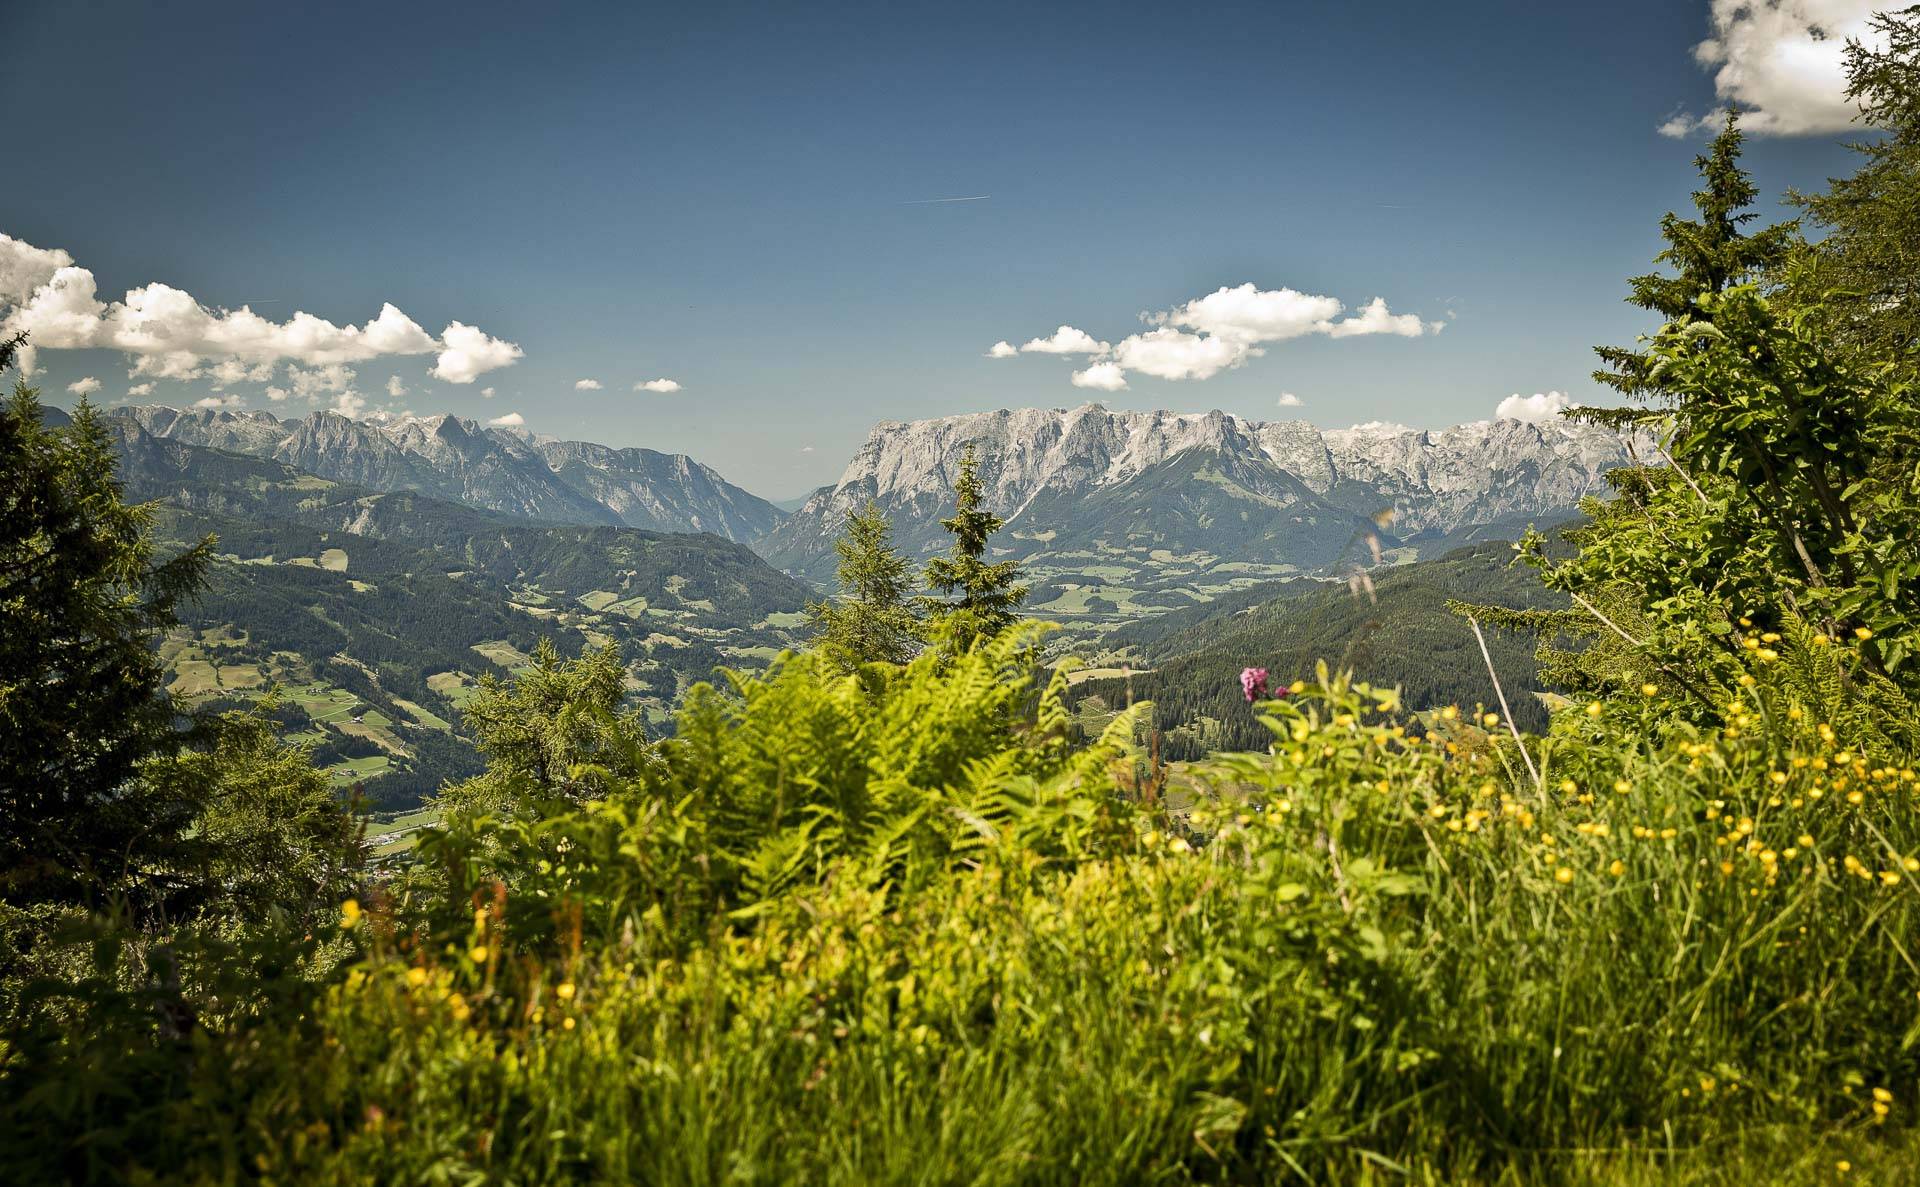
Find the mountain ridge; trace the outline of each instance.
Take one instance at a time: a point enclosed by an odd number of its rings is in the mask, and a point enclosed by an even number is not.
[[[539,438],[448,414],[359,421],[325,410],[287,421],[260,410],[178,409],[160,404],[114,408],[109,415],[132,421],[153,437],[281,461],[318,476],[378,490],[412,491],[530,520],[622,526],[654,531],[707,532],[744,544],[767,533],[785,513],[686,455]]]
[[[1605,471],[1631,463],[1625,443],[1607,430],[1561,422],[1490,420],[1428,431],[1378,423],[1324,431],[1303,420],[1258,421],[1215,410],[1203,413],[1113,411],[1091,402],[1072,409],[1016,409],[876,425],[835,484],[821,488],[755,545],[775,565],[820,582],[832,573],[832,541],[846,512],[873,500],[893,518],[897,542],[913,557],[945,546],[939,528],[958,458],[968,442],[976,444],[988,505],[1007,520],[1001,555],[1050,563],[1074,554],[1133,555],[1135,568],[1155,559],[1191,557],[1195,566],[1256,565],[1272,576],[1329,571],[1369,535],[1388,550],[1446,536],[1479,524],[1562,514],[1602,487]]]

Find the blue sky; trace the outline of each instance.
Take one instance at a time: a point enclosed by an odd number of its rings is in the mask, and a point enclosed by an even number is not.
[[[240,378],[216,378],[217,353],[161,364],[119,348],[40,349],[38,382],[57,403],[89,376],[99,401],[220,399],[295,415],[353,396],[346,407],[520,418],[538,432],[691,453],[758,494],[787,497],[834,478],[872,423],[990,408],[1081,404],[1305,417],[1327,427],[1380,418],[1428,427],[1485,417],[1510,393],[1592,393],[1590,347],[1651,328],[1621,297],[1656,249],[1658,216],[1686,201],[1699,140],[1657,131],[1714,108],[1717,79],[1692,48],[1712,34],[1737,58],[1793,33],[1736,27],[1730,0],[1633,3],[1533,3],[577,5],[30,4],[13,10],[1,91],[14,167],[0,197],[0,232],[91,272],[102,304],[159,282],[217,316],[244,305],[272,323],[302,311],[345,328],[403,310],[396,351],[276,354],[254,343]],[[1094,357],[986,356],[1069,325],[1112,345],[1154,328],[1139,319],[1241,284],[1339,300],[1346,309],[1295,337],[1244,340],[1217,374],[1184,381],[1118,368],[1124,391],[1073,386]],[[1766,134],[1750,141],[1748,162],[1768,198],[1852,169],[1837,120],[1760,80]],[[1377,296],[1422,333],[1325,334]],[[447,363],[449,322],[478,328],[474,351]],[[1843,0],[1787,0],[1818,15],[1857,16]],[[1194,310],[1179,333],[1222,331]],[[632,390],[663,377],[679,392]]]

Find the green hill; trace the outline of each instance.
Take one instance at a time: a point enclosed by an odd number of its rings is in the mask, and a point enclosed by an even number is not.
[[[687,688],[720,666],[755,668],[793,644],[809,591],[743,547],[716,536],[528,522],[412,493],[380,493],[316,477],[283,463],[150,437],[130,424],[121,431],[120,450],[128,498],[161,501],[158,538],[177,548],[212,533],[219,541],[209,587],[184,609],[182,625],[164,644],[176,694],[211,703],[255,699],[274,686],[284,693],[277,715],[293,734],[314,743],[337,781],[361,782],[378,807],[396,809],[415,805],[441,783],[479,769],[478,756],[459,728],[459,703],[481,674],[509,674],[546,637],[569,653],[612,642],[621,649],[631,694],[660,723]]]
[[[1209,751],[1263,747],[1270,738],[1244,700],[1237,676],[1244,667],[1266,667],[1277,685],[1309,675],[1320,658],[1377,685],[1401,685],[1409,706],[1494,704],[1495,692],[1469,625],[1444,607],[1453,598],[1526,607],[1555,605],[1528,570],[1511,568],[1512,548],[1503,542],[1458,549],[1439,559],[1375,572],[1373,597],[1342,584],[1305,580],[1273,582],[1119,629],[1107,638],[1116,648],[1102,664],[1133,666],[1133,675],[1090,679],[1075,686],[1076,707],[1084,724],[1095,725],[1131,701],[1153,700],[1167,758],[1184,759]],[[1525,729],[1543,727],[1546,715],[1534,695],[1536,669],[1532,641],[1489,631],[1487,640],[1514,714]]]

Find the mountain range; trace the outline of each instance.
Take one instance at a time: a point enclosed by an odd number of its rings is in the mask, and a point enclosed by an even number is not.
[[[1485,421],[1432,431],[1376,424],[1328,432],[1303,421],[1256,422],[1217,411],[1202,414],[1114,411],[1092,403],[1069,410],[1016,410],[876,425],[837,483],[822,489],[754,545],[773,564],[817,582],[831,580],[834,539],[847,513],[872,501],[891,518],[897,544],[914,559],[945,549],[952,481],[965,446],[973,443],[990,508],[1007,519],[999,557],[1020,559],[1035,586],[1030,604],[1043,616],[1115,623],[1158,609],[1190,605],[1265,580],[1434,555],[1464,542],[1570,517],[1580,498],[1603,488],[1605,472],[1631,461],[1625,442],[1608,430],[1562,422]]]
[[[691,458],[638,448],[617,449],[592,443],[546,439],[449,415],[357,420],[322,410],[296,420],[282,420],[266,412],[139,406],[113,410],[154,437],[280,461],[320,477],[380,491],[412,491],[526,519],[565,523],[615,525],[665,532],[707,532],[744,543],[766,534],[784,514],[778,508],[734,485]]]
[[[1562,422],[1484,421],[1431,431],[1379,423],[1326,431],[1300,420],[1262,422],[1228,414],[1115,411],[1089,403],[1078,408],[1006,410],[875,426],[835,484],[818,489],[790,514],[684,455],[547,438],[447,415],[357,421],[325,411],[286,421],[265,412],[137,406],[114,411],[152,437],[273,460],[325,479],[375,491],[409,491],[527,520],[712,534],[750,546],[774,565],[827,590],[833,583],[836,539],[847,513],[872,501],[892,519],[896,544],[916,562],[944,549],[957,462],[968,443],[976,448],[989,507],[1008,521],[996,544],[1000,559],[1019,559],[1033,587],[1030,608],[1045,616],[1097,631],[1278,578],[1335,575],[1355,566],[1402,562],[1569,517],[1581,497],[1602,489],[1606,471],[1630,462],[1626,443],[1608,430]]]

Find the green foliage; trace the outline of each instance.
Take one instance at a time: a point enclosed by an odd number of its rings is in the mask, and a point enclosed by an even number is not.
[[[282,926],[314,931],[328,922],[337,903],[358,885],[366,855],[360,831],[306,748],[281,744],[272,721],[262,711],[254,709],[227,713],[208,723],[202,745],[155,761],[143,774],[154,785],[173,788],[169,798],[200,804],[193,833],[204,865],[193,882],[198,889],[191,902],[175,901],[174,907],[226,924]]]
[[[175,621],[175,606],[204,572],[212,542],[204,541],[168,561],[156,562],[147,534],[153,509],[122,504],[109,437],[94,411],[83,402],[68,427],[46,428],[34,390],[20,381],[0,419],[0,629],[0,899],[17,904],[45,901],[102,904],[109,895],[132,895],[148,904],[166,889],[153,871],[182,845],[196,805],[134,778],[140,763],[177,745],[173,712],[162,692],[162,668],[151,647],[155,634]]]
[[[137,1122],[78,1123],[107,1099],[33,1042],[0,1069],[0,1159],[17,1180],[90,1166],[98,1177],[211,1178],[235,1164],[279,1181],[947,1182],[1361,1181],[1532,1182],[1827,1182],[1841,1158],[1871,1181],[1903,1181],[1920,1156],[1906,1119],[1920,1084],[1905,945],[1920,923],[1920,786],[1909,755],[1820,719],[1793,674],[1818,670],[1817,645],[1789,640],[1708,731],[1674,720],[1656,693],[1563,714],[1533,748],[1546,789],[1519,771],[1511,740],[1441,714],[1412,731],[1395,694],[1317,672],[1301,695],[1261,706],[1273,751],[1189,767],[1190,806],[1169,812],[1118,733],[1078,756],[1057,741],[1058,701],[1017,695],[1033,642],[1014,634],[941,664],[928,655],[878,683],[804,655],[691,702],[659,768],[546,818],[458,822],[432,849],[450,881],[417,880],[340,922],[354,954],[300,1010],[210,1026],[164,1088],[137,1058]],[[117,1040],[90,1035],[68,1044],[103,1059]]]
[[[507,683],[485,674],[465,703],[461,715],[489,762],[487,772],[445,790],[440,803],[449,813],[510,815],[544,811],[555,802],[576,802],[604,795],[613,780],[631,778],[652,761],[639,713],[622,708],[626,698],[625,675],[616,650],[610,647],[589,651],[574,659],[563,659],[551,641],[542,639],[532,657],[532,665]]]
[[[1457,550],[1441,558],[1377,571],[1373,596],[1313,581],[1261,587],[1242,596],[1223,598],[1217,610],[1205,607],[1166,616],[1179,624],[1169,633],[1154,619],[1108,637],[1133,648],[1133,675],[1087,680],[1074,686],[1072,697],[1083,719],[1098,721],[1100,705],[1112,709],[1139,699],[1152,701],[1155,725],[1163,732],[1159,753],[1168,760],[1191,760],[1214,751],[1262,749],[1270,739],[1257,714],[1246,704],[1237,676],[1245,666],[1266,667],[1280,686],[1310,675],[1317,660],[1326,659],[1378,683],[1400,687],[1409,706],[1493,704],[1496,695],[1475,640],[1448,608],[1450,600],[1468,598],[1525,607],[1524,615],[1554,614],[1562,600],[1543,588],[1531,572],[1511,566],[1512,546],[1501,542]],[[1529,632],[1495,632],[1488,634],[1495,665],[1521,725],[1532,730],[1546,727],[1547,713],[1533,693],[1541,687]]]
[[[1017,609],[1027,598],[1028,588],[1018,583],[1020,567],[1017,561],[990,563],[984,560],[991,537],[1005,522],[984,508],[984,491],[979,479],[975,449],[971,442],[962,457],[955,485],[956,510],[953,516],[940,522],[953,538],[951,556],[930,561],[926,573],[927,586],[949,596],[949,600],[928,599],[935,623],[950,647],[963,651],[977,640],[999,633],[1015,620]]]
[[[904,664],[913,657],[925,629],[911,603],[912,580],[909,562],[890,545],[890,522],[871,500],[863,510],[848,512],[845,530],[835,547],[839,556],[838,579],[844,593],[839,602],[813,602],[807,609],[820,646],[842,656],[852,666],[877,662]]]

